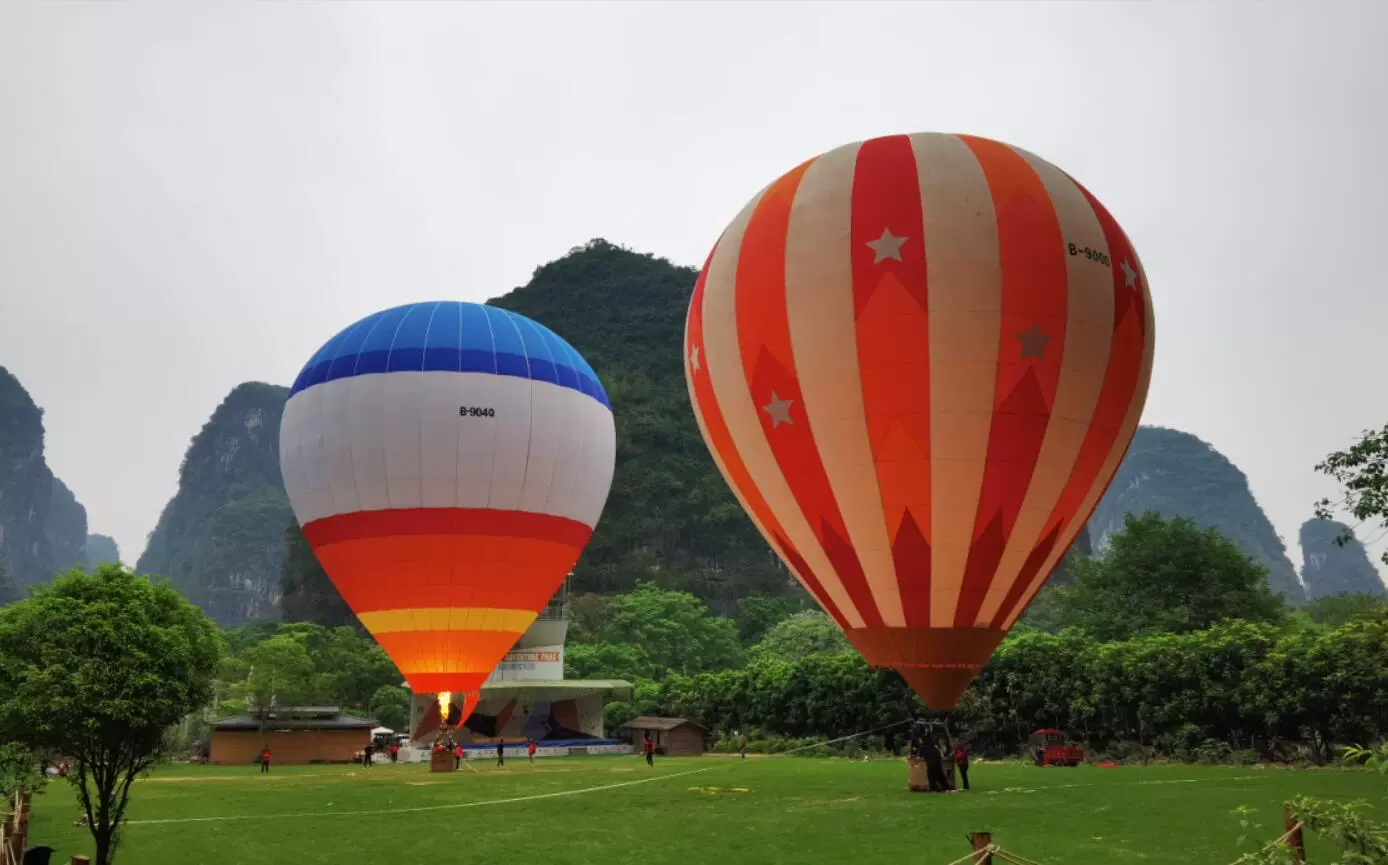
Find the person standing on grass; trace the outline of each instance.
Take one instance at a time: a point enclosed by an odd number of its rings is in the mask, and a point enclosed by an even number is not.
[[[956,741],[953,757],[954,763],[958,768],[963,790],[968,791],[969,787],[968,771],[969,765],[969,754],[967,746],[962,740]]]
[[[374,751],[374,743],[368,742],[365,747],[363,753],[363,767],[371,767],[373,764],[372,760]]]
[[[653,766],[653,759],[655,747],[654,741],[648,731],[643,736],[643,749],[647,766]]]
[[[740,734],[739,744],[740,758],[745,761],[747,754],[747,737],[745,733]]]
[[[497,746],[497,766],[500,767],[504,766],[504,739],[498,739]]]
[[[919,745],[920,758],[926,763],[928,787],[931,792],[944,792],[946,788],[946,781],[942,770],[941,753],[938,747],[928,737],[924,737]]]
[[[455,765],[455,770],[459,769],[465,752],[461,743],[455,743],[451,750],[454,757]]]
[[[955,778],[956,767],[952,757],[953,752],[947,737],[943,736],[939,738],[939,747],[946,783],[946,791],[952,791],[956,789]]]
[[[393,765],[398,762],[399,743],[396,741],[390,745],[389,754],[390,761]]]
[[[261,773],[268,773],[270,768],[271,756],[271,752],[268,746],[265,746],[260,754],[260,769]]]
[[[527,749],[529,762],[533,764],[537,748],[537,742],[533,739],[529,739]]]

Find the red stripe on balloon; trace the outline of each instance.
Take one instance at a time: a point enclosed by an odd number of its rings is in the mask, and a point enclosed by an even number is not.
[[[881,627],[883,620],[868,587],[862,565],[853,547],[815,443],[796,373],[789,328],[786,288],[786,246],[791,208],[802,177],[811,163],[805,163],[773,184],[758,203],[744,234],[737,265],[735,296],[737,328],[745,377],[771,452],[806,519],[854,605],[868,627]]]
[[[740,496],[745,505],[761,526],[777,553],[821,606],[844,628],[849,626],[840,609],[832,602],[818,578],[799,554],[786,540],[786,533],[756,485],[735,446],[713,389],[704,356],[703,321],[702,308],[709,266],[715,253],[711,253],[696,282],[687,317],[685,357],[686,374],[692,393],[693,406],[703,423],[711,450],[717,455],[725,474],[725,480]]]
[[[465,534],[530,538],[581,547],[589,540],[593,530],[582,522],[559,516],[524,511],[478,508],[403,508],[352,512],[314,520],[303,527],[305,537],[314,547],[358,539],[418,535]]]
[[[892,136],[863,142],[856,160],[852,199],[851,258],[859,372],[867,427],[906,626],[929,626],[930,620],[931,457],[930,452],[930,353],[924,232],[920,188],[914,151],[908,136]]]
[[[1078,520],[1087,521],[1102,497],[1097,495],[1088,515],[1078,513],[1084,500],[1096,483],[1106,461],[1117,445],[1125,451],[1131,442],[1117,442],[1136,391],[1141,374],[1148,335],[1145,318],[1145,302],[1137,273],[1137,259],[1128,238],[1108,211],[1082,185],[1075,183],[1088,201],[1103,231],[1112,264],[1115,322],[1108,363],[1096,407],[1070,476],[1054,508],[1041,537],[1055,543],[1055,536],[1068,530]],[[1037,547],[995,616],[992,624],[998,628],[1015,609],[1046,558]],[[1125,263],[1135,276],[1129,286]]]
[[[423,607],[478,607],[540,611],[576,563],[590,532],[587,526],[561,517],[513,511],[479,511],[472,509],[405,509],[358,512],[314,521],[304,528],[315,554],[348,606],[356,613]]]
[[[994,203],[1002,278],[1002,311],[994,410],[985,467],[971,545],[954,620],[956,628],[973,626],[990,587],[1032,477],[1045,434],[1058,383],[1065,336],[1068,287],[1064,241],[1055,208],[1041,179],[1021,155],[1002,143],[961,135],[983,170]]]

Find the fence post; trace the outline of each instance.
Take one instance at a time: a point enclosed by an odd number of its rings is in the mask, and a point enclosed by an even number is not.
[[[1302,827],[1298,825],[1299,822],[1289,807],[1284,806],[1284,827],[1288,834],[1286,843],[1291,853],[1292,861],[1298,865],[1305,863],[1305,847]]]
[[[971,832],[968,837],[971,844],[971,849],[976,852],[988,849],[992,843],[992,837],[990,832]],[[992,853],[987,853],[980,858],[975,859],[976,865],[992,865]]]

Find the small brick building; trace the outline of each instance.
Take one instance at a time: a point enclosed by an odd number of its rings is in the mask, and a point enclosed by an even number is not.
[[[640,716],[622,726],[622,731],[628,734],[635,753],[642,753],[643,736],[648,732],[654,740],[657,753],[672,756],[699,756],[705,753],[705,728],[695,722],[682,718],[669,718],[649,716]]]
[[[261,714],[255,713],[221,719],[211,724],[208,763],[228,765],[258,763],[261,750],[268,745],[274,764],[348,763],[370,740],[376,721],[342,713],[337,706],[309,707],[278,707]]]

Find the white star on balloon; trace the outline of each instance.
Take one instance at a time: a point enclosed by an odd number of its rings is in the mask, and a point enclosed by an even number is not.
[[[1127,288],[1135,288],[1138,274],[1132,267],[1127,259],[1123,259],[1122,268],[1124,274],[1125,282]]]
[[[773,428],[779,427],[783,423],[792,424],[793,420],[790,416],[790,409],[794,400],[781,399],[773,390],[770,403],[761,408],[767,412],[773,423]]]
[[[699,346],[694,346],[691,350],[689,357],[689,363],[692,371],[696,373],[700,371]]]
[[[899,262],[903,261],[900,249],[909,238],[893,236],[888,228],[884,228],[882,235],[876,240],[867,242],[866,245],[874,250],[874,265],[891,258]]]

